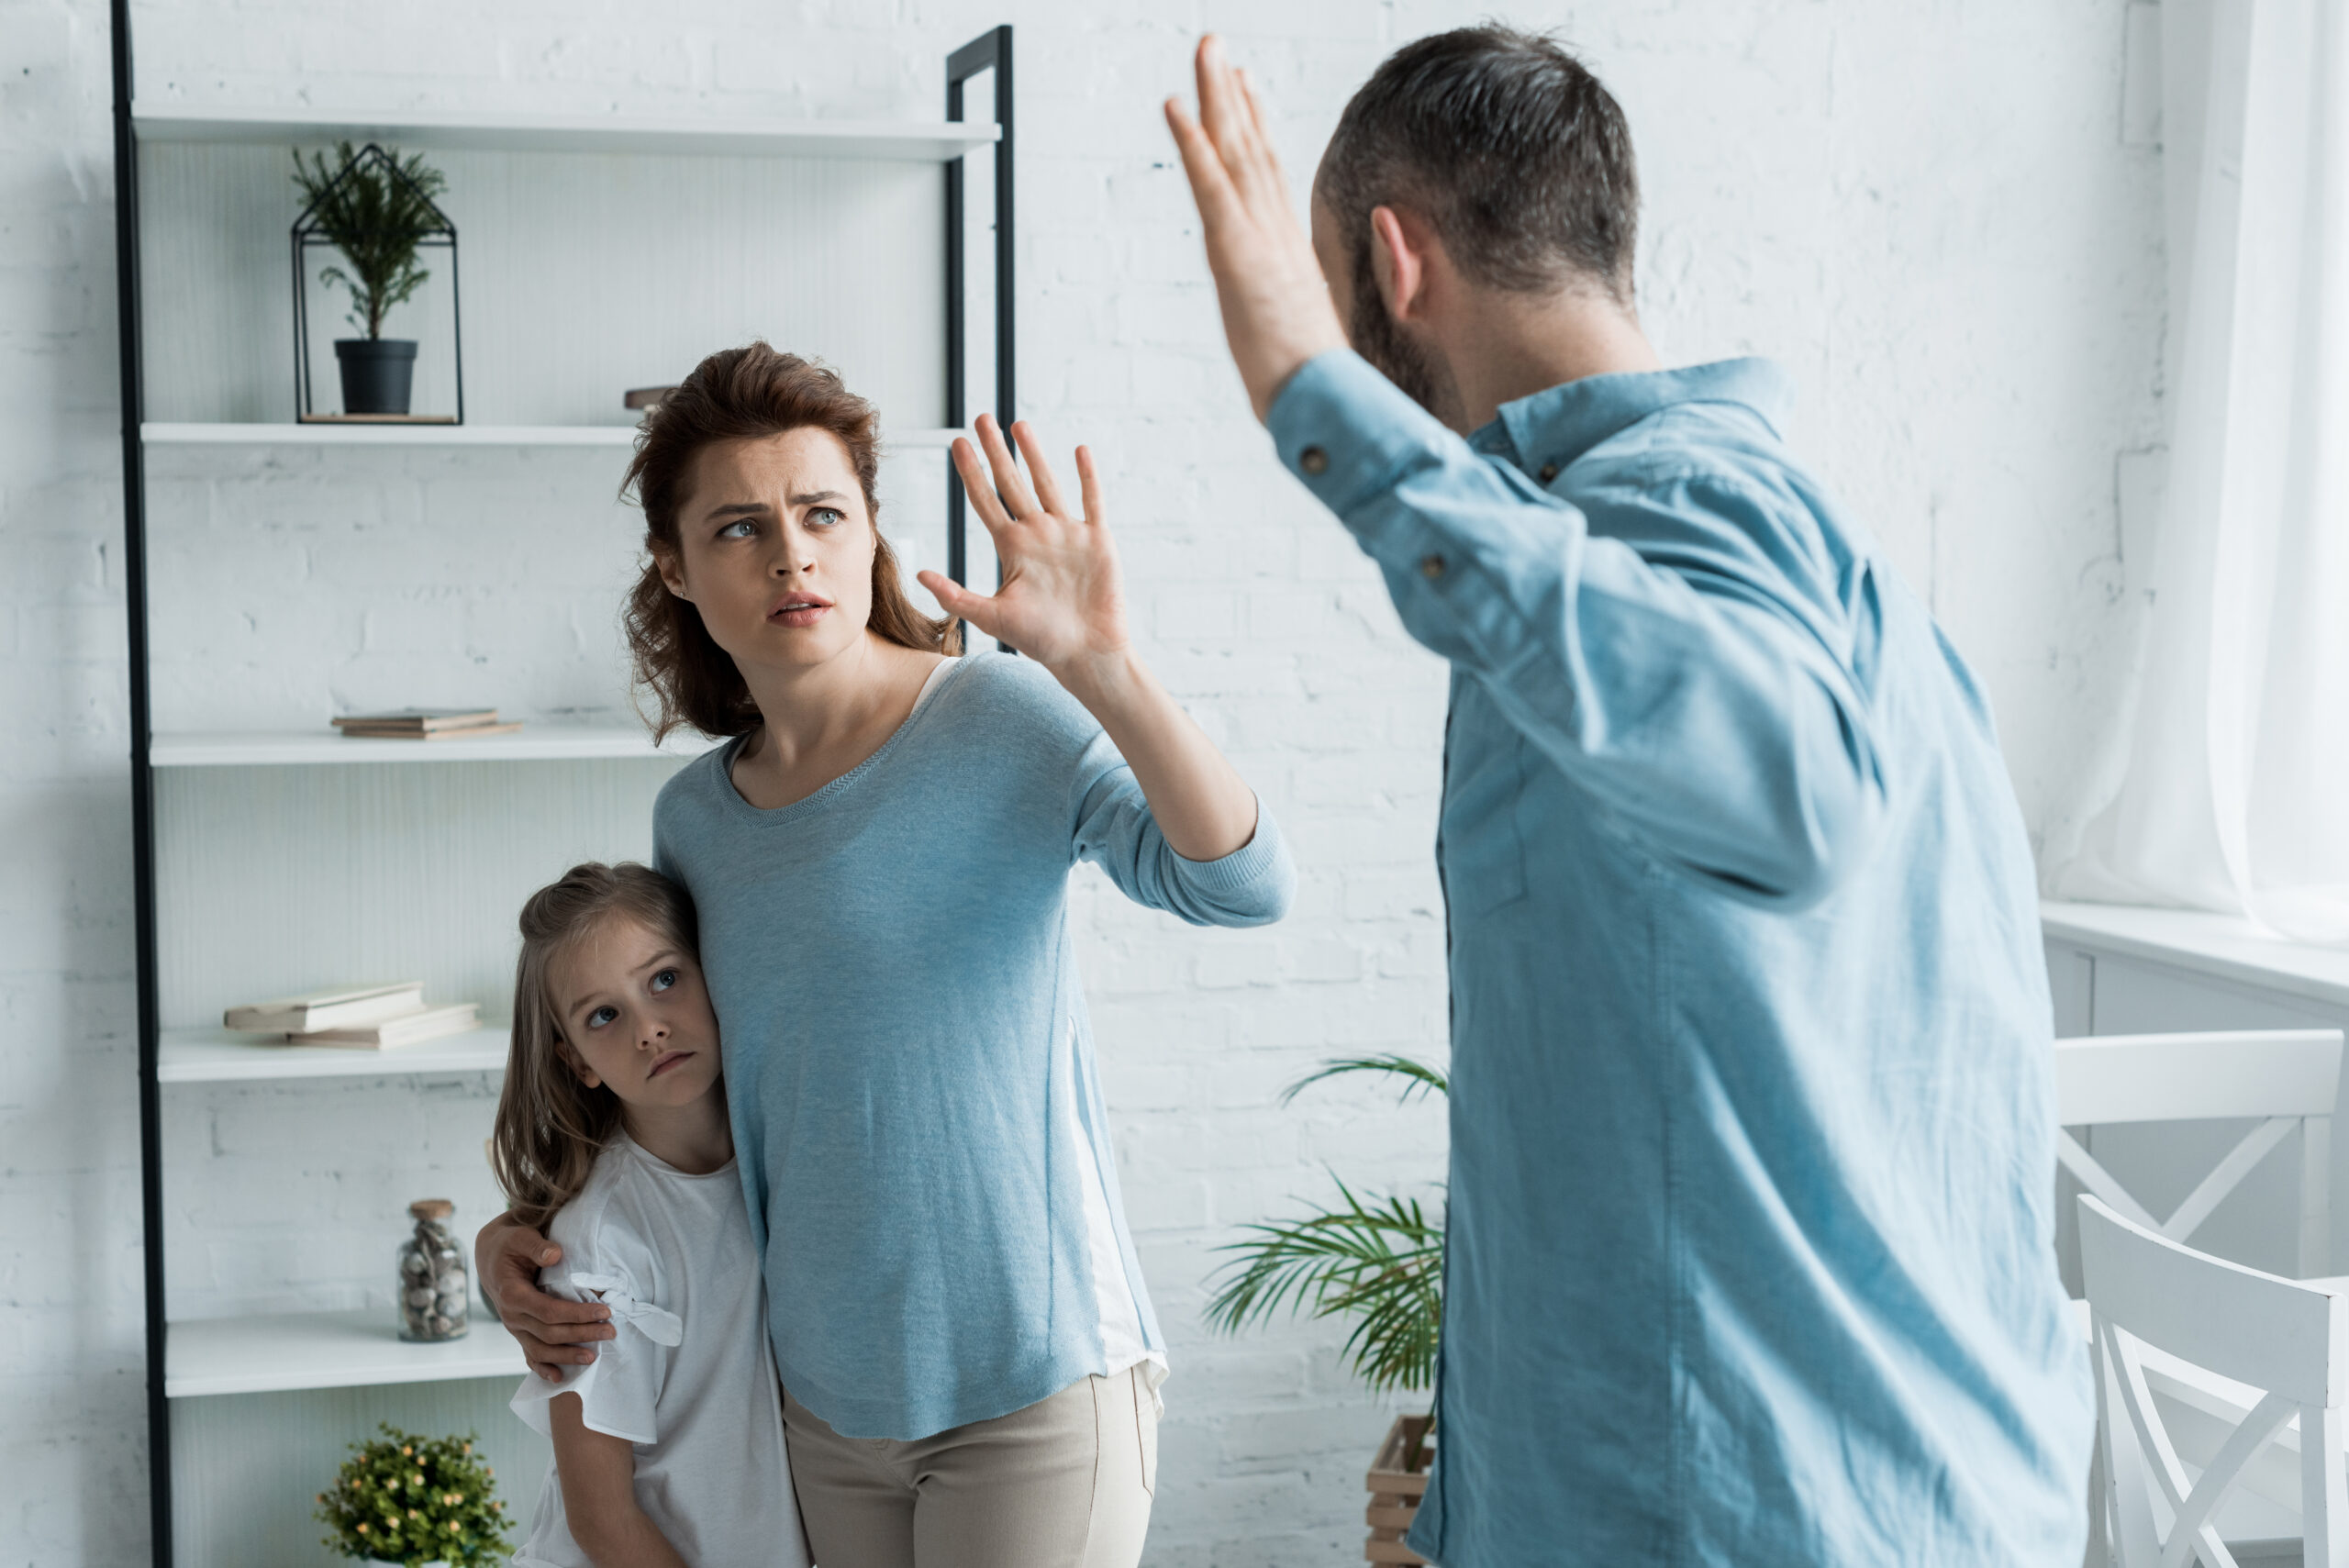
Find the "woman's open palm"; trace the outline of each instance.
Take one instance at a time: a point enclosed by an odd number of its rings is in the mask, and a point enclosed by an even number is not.
[[[920,572],[918,578],[950,613],[1056,672],[1092,658],[1124,654],[1130,642],[1119,564],[1104,519],[1095,465],[1087,448],[1075,449],[1083,514],[1071,512],[1030,425],[1017,421],[1010,430],[1034,482],[1031,494],[995,419],[982,415],[975,427],[985,461],[967,439],[956,439],[952,454],[974,510],[990,532],[1000,566],[1000,584],[993,595],[972,592],[934,571]]]

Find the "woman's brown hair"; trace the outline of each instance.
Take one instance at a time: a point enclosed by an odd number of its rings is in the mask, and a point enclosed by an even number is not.
[[[588,1086],[562,1055],[562,1021],[548,983],[552,962],[611,917],[633,918],[685,955],[697,953],[696,917],[690,898],[676,884],[640,863],[573,865],[559,881],[536,892],[523,906],[509,1057],[495,1122],[491,1149],[492,1165],[517,1220],[542,1232],[551,1218],[584,1186],[598,1156],[622,1125],[621,1104],[607,1086]]]
[[[958,653],[963,642],[956,621],[923,616],[906,596],[893,550],[878,527],[878,418],[873,405],[850,392],[837,373],[819,363],[776,350],[763,340],[710,354],[646,417],[622,489],[634,492],[646,517],[648,562],[629,596],[624,619],[638,683],[658,700],[657,739],[683,724],[713,737],[741,735],[757,727],[761,717],[737,665],[710,636],[696,606],[671,594],[661,575],[661,561],[680,558],[679,516],[696,455],[717,442],[772,436],[805,427],[828,430],[847,447],[874,531],[869,628],[890,641],[923,651]]]

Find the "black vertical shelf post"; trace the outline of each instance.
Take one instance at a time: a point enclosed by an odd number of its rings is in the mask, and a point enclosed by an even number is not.
[[[947,61],[946,119],[959,122],[964,118],[964,84],[970,78],[992,69],[998,137],[994,154],[996,325],[995,351],[996,363],[995,415],[1007,430],[1016,417],[1016,357],[1014,350],[1014,159],[1012,27],[1005,23],[954,50]],[[946,172],[947,427],[961,430],[967,422],[966,253],[964,182],[962,159],[949,160]],[[947,575],[961,584],[967,579],[965,499],[961,482],[950,462],[947,476]]]
[[[147,584],[138,146],[132,114],[132,61],[128,0],[110,0],[124,505],[124,539],[137,998],[138,1063],[147,1397],[152,1560],[157,1568],[168,1568],[173,1558],[169,1403],[166,1395],[166,1315],[159,1071],[159,1016]]]

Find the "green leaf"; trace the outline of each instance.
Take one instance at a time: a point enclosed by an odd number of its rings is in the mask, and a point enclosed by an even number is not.
[[[1208,1304],[1208,1322],[1227,1333],[1236,1333],[1284,1312],[1355,1320],[1343,1350],[1353,1358],[1353,1368],[1376,1388],[1414,1390],[1431,1387],[1442,1318],[1442,1222],[1431,1219],[1418,1200],[1393,1196],[1367,1203],[1340,1181],[1342,1207],[1317,1207],[1303,1218],[1247,1226],[1252,1238],[1218,1250],[1234,1255],[1218,1273],[1227,1277]]]
[[[1400,1102],[1407,1104],[1415,1096],[1431,1093],[1448,1095],[1448,1077],[1442,1073],[1414,1059],[1395,1053],[1377,1056],[1327,1060],[1319,1069],[1286,1087],[1279,1102],[1286,1106],[1307,1087],[1328,1079],[1360,1073],[1371,1073],[1399,1076],[1405,1080],[1400,1095]]]

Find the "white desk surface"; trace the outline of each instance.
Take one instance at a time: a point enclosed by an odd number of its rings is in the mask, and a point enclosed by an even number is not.
[[[2325,947],[2267,936],[2243,918],[2201,911],[2085,903],[2048,902],[2042,905],[2043,929],[2047,938],[2121,956],[2169,965],[2349,1009],[2349,949]]]

